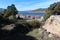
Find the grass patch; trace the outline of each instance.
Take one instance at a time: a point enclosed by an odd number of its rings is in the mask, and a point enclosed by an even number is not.
[[[38,29],[35,29],[26,34],[27,35],[35,37],[37,39],[41,39],[40,36]]]

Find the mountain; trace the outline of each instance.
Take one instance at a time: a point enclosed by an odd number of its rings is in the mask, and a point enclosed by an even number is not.
[[[0,12],[3,11],[5,10],[2,8],[0,8]]]
[[[37,9],[31,11],[33,12],[44,12],[48,9],[46,8],[41,8]]]

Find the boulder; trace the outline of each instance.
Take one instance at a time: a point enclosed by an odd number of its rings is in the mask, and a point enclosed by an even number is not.
[[[50,18],[48,18],[43,26],[43,28],[47,30],[47,32],[49,32],[56,35],[60,37],[60,15],[54,15],[50,16]]]

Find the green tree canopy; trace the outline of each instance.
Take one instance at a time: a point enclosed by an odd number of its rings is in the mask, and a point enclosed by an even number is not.
[[[12,15],[13,16],[15,16],[18,12],[14,4],[12,4],[12,5],[7,7],[7,9],[5,9],[3,13],[4,15],[4,17],[8,17]]]
[[[42,21],[46,21],[50,16],[51,15],[60,15],[60,2],[56,2],[58,3],[54,3],[50,5],[50,8],[49,6],[44,16],[44,20]]]
[[[52,11],[50,12],[54,15],[60,15],[60,2],[55,3],[51,4],[49,8],[47,9]]]

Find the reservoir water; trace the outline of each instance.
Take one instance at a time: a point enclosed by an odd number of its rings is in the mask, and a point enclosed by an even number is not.
[[[22,14],[32,16],[44,16],[45,13],[41,12],[28,12],[24,11],[19,13]]]

